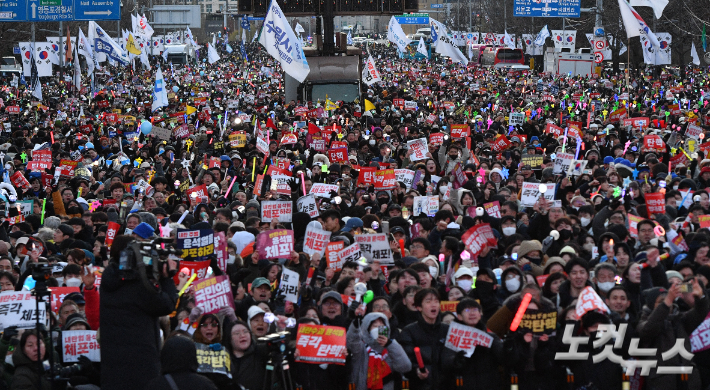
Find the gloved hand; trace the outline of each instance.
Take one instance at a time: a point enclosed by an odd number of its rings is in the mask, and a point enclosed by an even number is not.
[[[236,322],[237,320],[234,309],[232,307],[228,306],[224,306],[220,308],[219,313],[220,314],[227,318],[232,322]]]
[[[12,326],[5,328],[2,336],[2,340],[8,342],[10,341],[12,337],[18,335],[18,331],[17,326]]]
[[[189,318],[190,323],[192,323],[196,321],[202,314],[203,313],[202,309],[196,306],[196,307],[193,308],[190,313]]]
[[[78,363],[81,368],[81,373],[85,374],[93,370],[93,362],[87,357],[81,354],[78,358]]]

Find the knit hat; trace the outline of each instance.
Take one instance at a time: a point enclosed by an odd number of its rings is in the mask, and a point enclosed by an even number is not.
[[[520,246],[518,250],[518,258],[524,257],[529,253],[533,251],[542,251],[542,244],[537,240],[529,240],[527,241],[523,241]]]
[[[576,251],[570,246],[566,246],[562,248],[559,253],[561,255],[565,253],[567,253],[575,255],[576,253]]]
[[[321,306],[325,301],[327,299],[333,299],[337,301],[341,304],[342,304],[342,297],[338,292],[334,291],[329,291],[327,292],[321,296],[319,303]]]
[[[145,222],[141,222],[133,231],[133,233],[144,239],[148,239],[149,238],[153,235],[155,230],[147,223]]]
[[[672,278],[677,278],[682,282],[684,279],[682,275],[680,272],[672,270],[669,270],[665,272],[667,278],[669,282],[670,283],[671,283],[670,280]]]
[[[91,328],[88,322],[84,316],[80,313],[75,313],[68,316],[65,324],[62,330],[68,330],[74,325],[79,324],[83,324],[86,326],[87,330],[91,330]]]

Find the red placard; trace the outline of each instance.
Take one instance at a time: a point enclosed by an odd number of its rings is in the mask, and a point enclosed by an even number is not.
[[[45,172],[45,169],[49,169],[52,167],[52,163],[50,162],[35,161],[31,161],[27,163],[27,169],[34,172]]]
[[[36,151],[32,151],[32,161],[38,161],[51,163],[52,161],[52,152],[48,150],[44,150],[38,151],[40,150]]]
[[[377,169],[376,167],[361,167],[359,172],[357,184],[371,185],[375,185],[375,173]]]
[[[394,105],[400,108],[400,109],[404,107],[405,102],[404,99],[393,99],[393,105]]]
[[[196,279],[204,279],[207,274],[207,271],[211,261],[197,261],[182,260],[180,263],[180,272],[186,267],[188,272],[188,278],[195,274],[197,275]],[[179,272],[172,278],[177,286],[180,282],[178,276],[179,276]]]
[[[463,241],[467,248],[471,253],[473,257],[477,257],[483,249],[487,246],[495,248],[497,245],[497,240],[495,237],[489,224],[479,224],[471,228],[463,235],[461,240]]]
[[[679,115],[682,113],[678,104],[668,105],[668,110],[670,111],[672,115]]]
[[[622,107],[611,113],[609,117],[610,122],[615,123],[615,122],[619,122],[623,119],[627,117],[627,113],[626,108]]]
[[[498,135],[498,137],[495,142],[490,146],[493,151],[500,152],[508,148],[511,144],[511,142],[506,136],[502,135]]]
[[[119,118],[118,114],[114,113],[109,113],[111,114],[105,114],[105,116],[104,116],[107,122],[111,124],[114,124],[118,122]]]
[[[649,216],[653,214],[665,214],[666,210],[665,205],[664,194],[660,193],[651,193],[649,194],[644,194],[646,205],[647,211]]]
[[[433,145],[438,145],[436,146],[443,144],[444,140],[444,133],[431,133],[429,139],[429,143]]]
[[[315,364],[335,364],[344,365],[346,361],[346,332],[345,328],[333,326],[327,326],[307,324],[300,324],[298,330],[296,344],[296,348],[299,353],[299,356],[296,361]]]
[[[336,148],[334,149],[330,149],[328,150],[329,158],[331,163],[336,163],[347,162],[348,160],[347,148]]]
[[[375,171],[375,190],[390,190],[395,188],[396,184],[396,178],[395,174],[394,169],[387,169],[383,170]]]
[[[65,297],[70,294],[74,292],[80,292],[79,287],[50,287],[51,295],[51,309],[55,314],[59,314],[59,309]]]
[[[689,160],[685,154],[686,153],[679,152],[681,153],[678,153],[670,159],[670,161],[671,169],[675,169],[679,164],[684,164],[685,166],[689,166],[688,165]]]
[[[654,150],[665,149],[665,144],[663,140],[662,140],[660,136],[653,134],[649,135],[644,136],[644,145],[646,149]]]
[[[218,157],[211,157],[209,163],[209,168],[220,168],[221,163],[221,159]]]
[[[109,107],[109,102],[106,100],[102,100],[97,102],[97,106],[101,108],[105,108]]]
[[[191,203],[199,203],[199,199],[203,196],[208,196],[207,186],[203,184],[201,185],[190,188],[186,191],[187,195],[190,200]]]
[[[335,241],[327,244],[326,246],[325,255],[327,263],[328,268],[333,269],[336,273],[342,269],[342,261],[339,260],[338,254],[344,247],[344,241]]]
[[[452,125],[451,132],[451,137],[454,138],[462,138],[470,135],[470,129],[469,125],[465,124],[455,124],[457,125]]]
[[[20,171],[16,171],[10,178],[14,186],[23,189],[23,190],[27,190],[31,187],[29,182]]]
[[[551,123],[547,123],[545,130],[545,133],[552,134],[556,137],[558,137],[564,134],[564,129]]]
[[[648,127],[650,123],[650,119],[647,117],[637,117],[633,118],[627,118],[623,120],[623,126],[625,127],[630,126],[638,128],[648,128]]]
[[[43,187],[52,187],[53,175],[46,173],[43,172],[42,175],[42,181]]]
[[[106,245],[110,248],[112,244],[112,243],[116,236],[118,231],[120,228],[120,224],[115,222],[108,222],[107,227],[107,229],[105,241]]]
[[[5,110],[6,113],[11,114],[19,114],[20,112],[20,107],[18,106],[7,106]]]

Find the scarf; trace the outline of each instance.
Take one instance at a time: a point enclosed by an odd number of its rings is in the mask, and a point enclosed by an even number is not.
[[[367,385],[367,390],[379,390],[383,389],[383,379],[392,372],[388,364],[385,360],[388,354],[386,349],[383,349],[382,354],[379,354],[370,347],[368,345],[366,349],[369,357],[368,362]]]

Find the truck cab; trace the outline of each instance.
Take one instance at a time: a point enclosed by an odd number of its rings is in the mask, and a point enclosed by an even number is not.
[[[194,63],[196,59],[195,52],[194,48],[190,45],[184,44],[177,44],[175,45],[165,45],[165,50],[167,53],[167,62],[171,63],[174,65],[185,65],[189,64]]]

